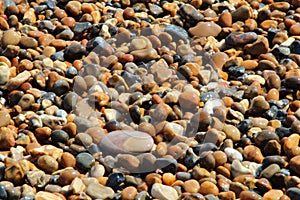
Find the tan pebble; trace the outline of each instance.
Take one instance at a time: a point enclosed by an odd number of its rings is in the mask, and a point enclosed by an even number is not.
[[[39,44],[45,47],[50,45],[51,43],[55,38],[55,37],[50,34],[45,34],[41,36],[40,36],[38,40]]]
[[[57,170],[59,166],[57,161],[53,157],[46,155],[44,155],[40,157],[39,158],[37,162],[38,166],[43,170],[48,173],[52,173]]]
[[[145,132],[150,134],[148,135],[155,136],[156,134],[156,132],[154,126],[152,124],[145,122],[141,122],[143,123],[140,123],[138,127],[138,131],[140,131]]]
[[[220,166],[226,163],[227,162],[227,158],[226,154],[222,151],[217,151],[213,152],[213,154],[214,158],[215,156],[216,166]]]
[[[11,67],[11,63],[9,59],[8,58],[4,56],[0,56],[0,62],[4,62],[8,67]]]
[[[0,119],[1,119],[0,123],[0,127],[4,127],[9,125],[11,120],[11,117],[8,111],[6,110],[1,110],[0,113]]]
[[[124,188],[121,193],[121,196],[123,200],[134,200],[137,194],[137,190],[136,188],[132,186],[127,186],[129,187]]]
[[[270,126],[276,129],[277,128],[281,127],[282,125],[280,121],[278,120],[271,120],[268,122],[268,126]]]
[[[52,41],[51,44],[53,46],[57,49],[60,50],[66,47],[67,46],[67,42],[64,40],[60,39],[56,39]]]
[[[245,32],[249,32],[254,31],[257,27],[258,26],[256,20],[252,19],[247,19],[244,24],[244,28]]]
[[[74,16],[78,16],[81,12],[81,3],[76,1],[69,1],[66,6],[65,8],[67,12]]]
[[[221,31],[221,27],[215,23],[213,22],[199,22],[196,26],[189,29],[189,33],[193,35],[193,36],[206,37],[211,36],[215,37],[218,36]]]
[[[171,186],[176,180],[176,176],[171,173],[164,173],[162,176],[162,178],[163,184]]]
[[[287,156],[292,157],[298,155],[300,155],[300,148],[298,147],[300,138],[298,134],[295,133],[291,135],[287,138],[284,138],[282,141],[283,145],[283,149]],[[292,125],[292,129],[295,129],[295,122],[297,123],[297,121],[296,120]],[[299,122],[298,125],[296,128],[299,128]]]
[[[26,59],[22,59],[24,60],[21,60],[18,67],[18,71],[21,72],[25,70],[32,70],[34,66],[33,65],[33,64],[30,60]]]
[[[35,12],[34,8],[29,8],[24,14],[24,20],[26,18],[30,19],[32,23],[36,23],[37,17],[35,14]]]
[[[200,186],[200,192],[202,195],[206,195],[211,194],[218,196],[219,192],[219,190],[217,186],[211,182],[210,181],[207,181],[203,182]]]
[[[238,129],[234,126],[230,124],[225,124],[223,130],[225,133],[227,138],[233,140],[233,142],[236,142],[240,140],[241,134],[239,130],[240,129]]]
[[[253,70],[257,68],[258,64],[258,62],[254,60],[246,60],[242,62],[241,65],[242,66],[244,66],[246,70]]]
[[[179,97],[179,103],[182,109],[187,110],[193,110],[198,107],[200,100],[199,94],[198,96],[197,93],[190,91],[185,91],[187,92],[183,92]]]
[[[155,173],[152,173],[148,174],[145,178],[145,182],[146,182],[148,186],[150,186],[155,183],[162,183],[161,175]]]
[[[273,20],[266,20],[264,21],[260,24],[260,27],[265,30],[268,30],[270,28],[277,28],[278,24],[278,22]]]
[[[285,12],[290,8],[290,4],[287,2],[275,2],[271,4],[270,7],[271,10],[279,10]]]
[[[65,198],[61,198],[63,197],[57,195],[53,193],[42,191],[40,191],[36,193],[35,198],[37,200],[65,200]]]
[[[154,183],[151,190],[151,195],[155,198],[162,200],[177,199],[179,197],[177,192],[174,187],[164,185],[159,183]]]
[[[219,52],[215,53],[212,57],[212,59],[214,63],[217,68],[222,69],[223,66],[229,58],[227,54],[223,52]]]
[[[226,192],[220,192],[218,196],[220,200],[235,200],[236,198],[236,196],[234,192],[230,191]]]
[[[19,163],[13,159],[8,157],[4,160],[5,166],[5,171],[4,176],[5,180],[12,182],[14,184],[15,184],[19,185],[23,183],[25,174],[23,169]]]
[[[188,180],[184,182],[183,187],[186,192],[193,193],[198,193],[199,189],[200,189],[200,185],[199,182],[193,179],[192,180]]]
[[[117,164],[122,167],[131,171],[139,170],[138,169],[138,168],[140,164],[140,163],[139,159],[132,155],[128,154],[120,154],[116,157],[117,161]]]
[[[242,191],[239,196],[240,200],[258,200],[260,199],[258,194],[254,192],[250,191]]]
[[[8,30],[3,33],[1,41],[4,48],[5,48],[9,45],[15,45],[19,44],[21,38],[20,34],[13,30],[14,29],[9,29],[11,30]]]
[[[173,3],[168,3],[168,2],[162,5],[164,6],[161,7],[164,7],[162,8],[171,13],[171,16],[175,16],[178,10],[179,10],[179,6],[175,3],[171,2]]]
[[[279,99],[279,93],[278,89],[274,88],[272,88],[272,89],[268,91],[266,99],[268,101],[270,100],[274,100],[278,101]]]
[[[274,45],[278,44],[279,45],[284,42],[288,39],[288,35],[287,34],[283,32],[280,32],[275,35],[273,40],[272,43]]]

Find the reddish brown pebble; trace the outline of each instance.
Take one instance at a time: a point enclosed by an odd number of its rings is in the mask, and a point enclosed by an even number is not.
[[[295,36],[296,36],[300,35],[300,23],[295,23],[297,24],[292,25],[289,30],[290,34],[291,34]]]
[[[65,169],[67,170],[63,170],[60,174],[58,179],[58,183],[64,186],[65,185],[69,185],[77,176],[78,178],[80,174],[77,170],[71,169]]]
[[[75,157],[71,154],[67,152],[64,152],[61,157],[59,162],[61,166],[65,168],[68,167],[75,167],[76,161]]]
[[[242,191],[239,196],[240,200],[258,200],[260,199],[258,194],[254,192],[250,191]]]
[[[232,25],[232,17],[230,12],[222,12],[224,13],[220,14],[219,18],[218,23],[221,27],[231,27]]]
[[[134,17],[135,12],[133,8],[128,7],[124,9],[123,14],[124,19],[132,19],[130,18]]]

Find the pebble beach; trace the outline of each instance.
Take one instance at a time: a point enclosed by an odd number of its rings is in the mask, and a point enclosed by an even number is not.
[[[300,200],[300,0],[78,0],[0,0],[0,200],[186,200]]]

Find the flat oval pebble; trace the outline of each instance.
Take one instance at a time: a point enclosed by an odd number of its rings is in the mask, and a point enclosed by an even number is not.
[[[149,134],[143,132],[137,131],[133,131],[124,130],[120,131],[115,131],[111,132],[104,137],[101,141],[99,145],[103,152],[107,154],[111,154],[112,155],[120,153],[130,153],[134,154],[139,153],[148,152],[152,149],[154,142],[152,138]]]
[[[221,27],[215,23],[213,22],[200,22],[199,24],[194,27],[189,29],[189,33],[193,35],[194,36],[206,37],[211,36],[215,37],[218,36],[221,31]]]
[[[93,198],[98,199],[112,199],[114,196],[114,190],[109,187],[104,186],[98,183],[92,183],[88,185],[86,192],[88,194]]]
[[[152,185],[151,194],[153,197],[161,200],[178,199],[178,197],[179,197],[177,192],[173,187],[164,185],[159,183],[156,183]]]

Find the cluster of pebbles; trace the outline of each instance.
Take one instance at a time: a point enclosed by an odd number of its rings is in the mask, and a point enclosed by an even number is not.
[[[145,200],[149,199],[170,200],[182,199],[187,200],[237,200],[300,200],[300,92],[300,4],[299,0],[280,1],[274,0],[183,0],[177,1],[157,0],[81,0],[77,1],[59,0],[1,0],[0,8],[0,199],[45,200],[79,200],[102,199]]]

